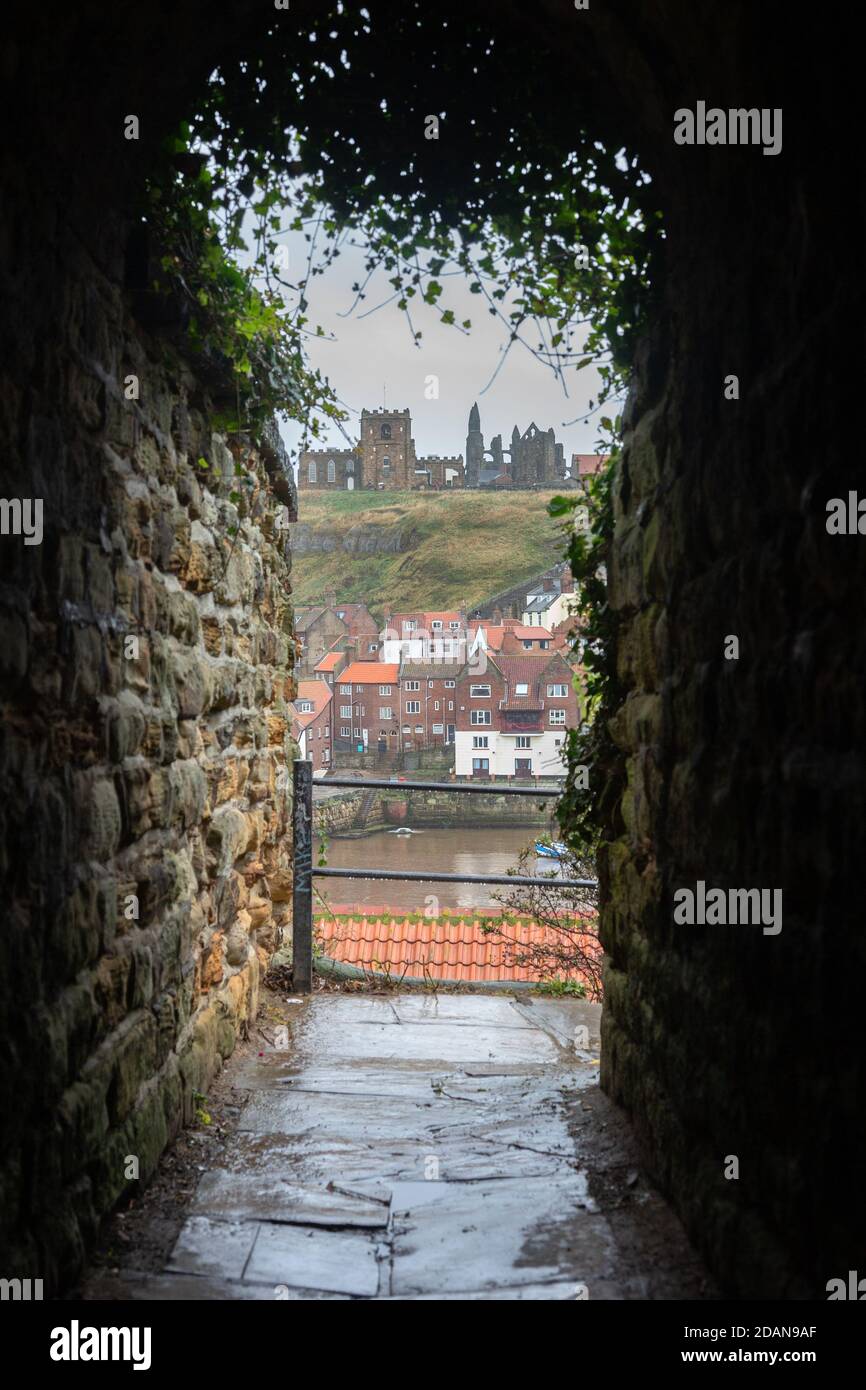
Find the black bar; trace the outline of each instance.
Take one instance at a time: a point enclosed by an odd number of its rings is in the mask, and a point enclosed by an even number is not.
[[[532,796],[562,797],[565,785],[559,787],[540,786],[536,788],[484,782],[466,782],[462,783],[393,781],[385,778],[375,778],[353,779],[345,777],[329,777],[315,780],[314,787],[343,787],[355,789],[374,788],[385,788],[391,790],[424,790]]]
[[[537,886],[559,888],[596,888],[598,883],[593,880],[582,880],[496,875],[477,875],[442,872],[410,872],[357,868],[326,868],[316,867],[313,871],[314,876],[370,880],[398,880],[418,882],[443,882],[493,884],[511,886]]]
[[[296,993],[311,993],[313,976],[312,949],[312,761],[295,759],[293,767],[293,822],[294,844],[293,885],[293,988]]]

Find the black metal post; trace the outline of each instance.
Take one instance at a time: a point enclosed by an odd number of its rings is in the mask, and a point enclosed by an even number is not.
[[[293,986],[297,993],[311,993],[313,972],[312,959],[313,926],[312,913],[312,881],[313,793],[312,762],[308,760],[295,760],[293,767],[293,829],[294,851],[293,874]]]

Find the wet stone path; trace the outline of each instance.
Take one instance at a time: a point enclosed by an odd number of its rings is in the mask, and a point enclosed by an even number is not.
[[[149,1299],[625,1299],[713,1297],[708,1282],[675,1217],[641,1173],[625,1118],[598,1090],[598,1007],[577,1000],[483,995],[321,995],[293,1007],[292,1047],[243,1062],[234,1085],[249,1092],[237,1129],[216,1167],[204,1174],[164,1271],[127,1282],[127,1297]]]

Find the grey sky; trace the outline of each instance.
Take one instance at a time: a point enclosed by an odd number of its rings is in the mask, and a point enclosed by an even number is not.
[[[384,391],[388,407],[410,409],[418,456],[464,454],[469,409],[477,398],[486,445],[499,432],[506,447],[515,422],[523,432],[533,419],[543,430],[552,425],[567,454],[594,451],[598,413],[588,422],[563,428],[563,422],[586,414],[590,398],[597,402],[600,381],[593,367],[567,372],[568,399],[553,372],[517,343],[491,388],[481,396],[497,365],[506,336],[505,326],[490,315],[483,297],[471,294],[463,276],[439,277],[445,287],[438,309],[420,303],[413,307],[413,327],[423,334],[420,347],[414,346],[404,314],[392,302],[371,315],[370,310],[394,293],[385,271],[379,271],[367,287],[367,298],[346,318],[355,297],[351,287],[365,278],[363,250],[348,246],[325,273],[312,279],[308,291],[310,326],[319,325],[337,341],[308,338],[308,359],[325,374],[351,414],[344,427],[354,441],[361,409],[382,407]],[[306,265],[307,247],[300,232],[279,238],[290,250],[287,278],[296,283]],[[453,308],[457,322],[470,318],[473,326],[468,335],[439,321],[443,308]],[[296,449],[302,430],[291,421],[281,427],[286,444]],[[431,374],[439,377],[439,400],[425,400],[425,378]],[[329,426],[323,443],[348,447],[335,426]]]

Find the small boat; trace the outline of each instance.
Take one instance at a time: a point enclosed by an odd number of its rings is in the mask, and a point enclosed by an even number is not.
[[[399,835],[412,835],[420,832],[408,827],[400,827],[389,831],[388,833]]]
[[[562,842],[554,842],[550,844],[540,841],[535,841],[535,851],[538,857],[561,860],[567,852],[567,846]]]

